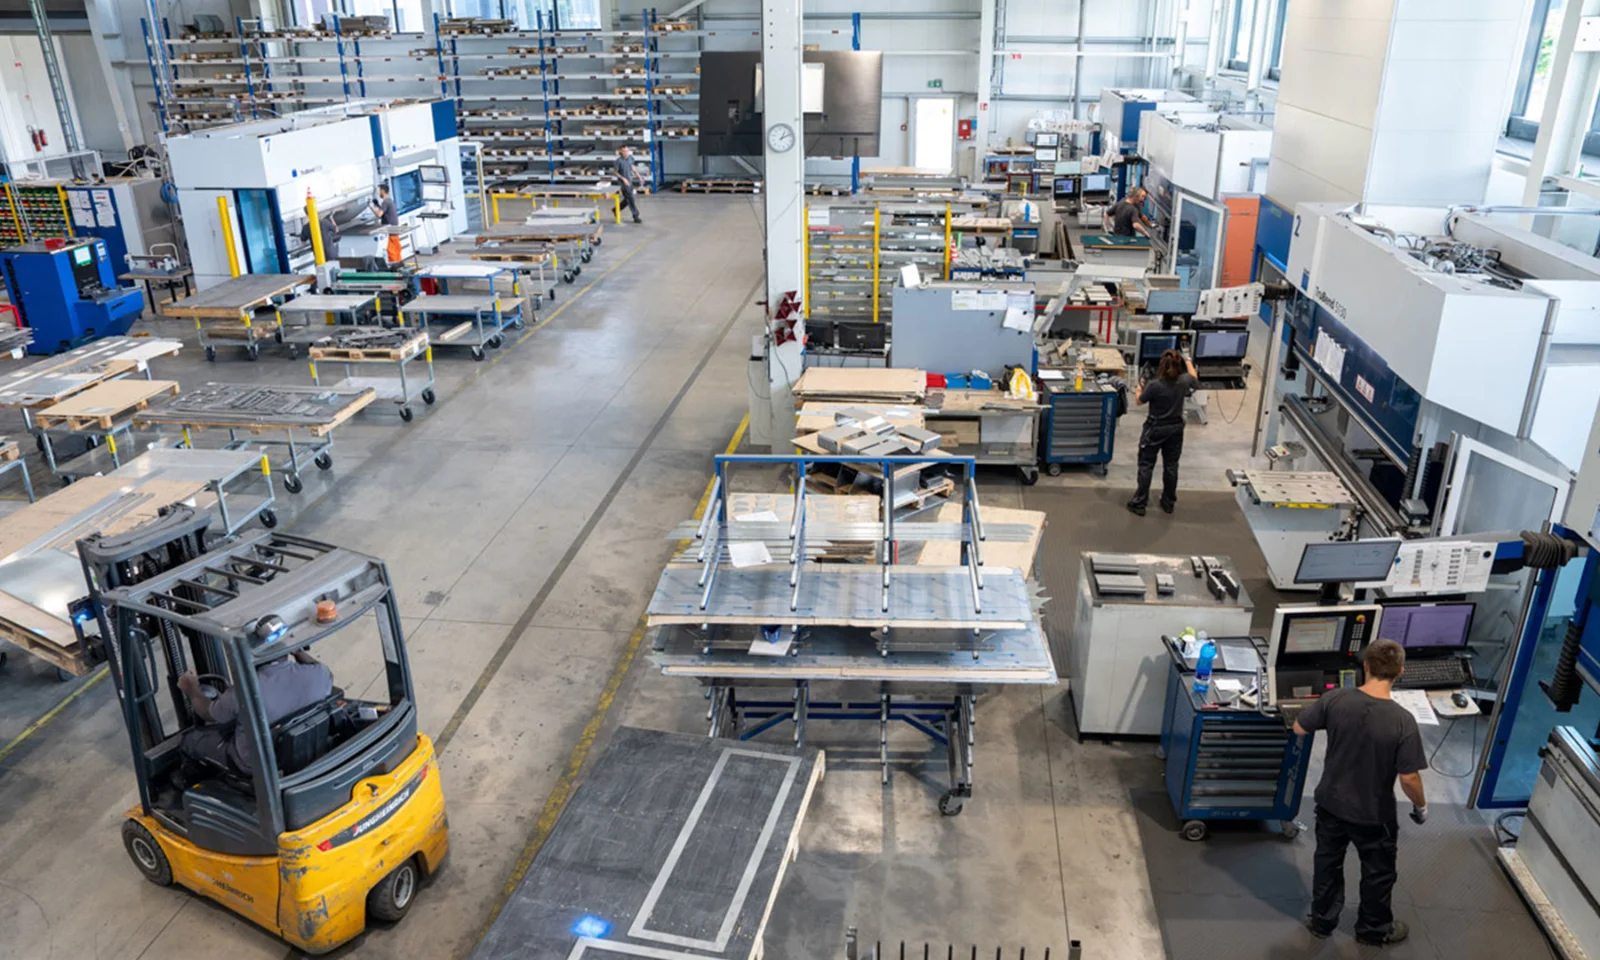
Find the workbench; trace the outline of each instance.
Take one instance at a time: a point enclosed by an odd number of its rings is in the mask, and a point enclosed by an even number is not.
[[[621,726],[563,809],[559,818],[471,956],[473,960],[607,960],[629,956],[665,960],[757,960],[764,955],[764,931],[786,868],[797,856],[802,822],[825,767],[821,750],[739,743]]]
[[[140,379],[119,379],[102,382],[32,414],[37,438],[50,470],[66,481],[105,472],[122,465],[122,456],[117,440],[119,434],[126,437],[130,434],[134,415],[159,399],[179,393],[179,383],[172,381]],[[84,454],[64,463],[58,462],[52,432],[84,438],[89,446]],[[131,437],[126,444],[131,449]]]
[[[209,429],[227,430],[229,440],[220,448],[227,451],[276,446],[286,447],[285,457],[274,463],[263,454],[264,465],[269,471],[275,466],[286,474],[284,488],[294,494],[303,490],[302,470],[312,462],[321,470],[332,469],[333,431],[375,400],[377,394],[370,388],[348,391],[309,385],[282,385],[234,384],[209,382],[147,409],[134,416],[135,427],[174,427],[182,431],[184,447],[194,448],[194,431]],[[283,440],[262,435],[283,433]]]
[[[155,296],[155,285],[167,290],[171,293],[171,299],[167,302],[175,302],[179,299],[176,295],[177,285],[182,284],[185,298],[192,295],[192,268],[185,266],[169,272],[132,269],[117,276],[118,281],[137,281],[142,285],[152,313],[161,315]]]
[[[281,326],[277,319],[257,319],[251,315],[257,308],[272,305],[277,299],[286,297],[299,287],[314,283],[315,277],[309,275],[249,274],[227,280],[184,299],[167,304],[165,316],[193,318],[207,359],[214,361],[219,340],[241,345],[252,361],[259,356],[259,344],[268,337],[281,338]]]
[[[558,270],[558,259],[554,251],[542,244],[497,244],[475,247],[467,253],[469,260],[480,263],[491,263],[510,271],[516,279],[513,284],[513,292],[523,296],[523,277],[531,287],[530,295],[536,308],[541,308],[546,300],[553,302],[556,298],[556,285],[546,275],[546,266]]]
[[[521,224],[503,224],[497,223],[486,228],[475,237],[479,251],[486,253],[497,247],[508,247],[530,252],[544,246],[553,252],[558,246],[567,250],[564,267],[559,261],[555,264],[564,281],[571,285],[581,273],[583,265],[591,261],[595,250],[603,241],[603,227],[598,224],[593,225],[549,223]]]
[[[326,336],[331,328],[342,321],[355,326],[376,317],[381,313],[380,296],[377,292],[365,293],[354,294],[303,294],[278,305],[277,311],[281,332],[280,340],[289,346],[292,357],[296,346],[305,345]],[[285,322],[284,316],[299,318],[295,323]],[[314,318],[320,314],[324,322],[317,322]]]
[[[435,318],[455,318],[448,329],[436,336],[430,335],[430,341],[437,346],[464,346],[470,348],[474,360],[483,361],[486,348],[499,348],[504,342],[506,328],[522,329],[525,325],[523,300],[518,295],[509,310],[503,306],[501,295],[494,290],[496,280],[514,272],[504,267],[488,264],[443,263],[431,267],[419,276],[438,280],[445,293],[420,295],[402,306],[400,312],[401,319],[410,318],[418,325],[425,325]],[[452,281],[485,281],[490,289],[483,293],[448,293]]]
[[[254,518],[269,528],[276,525],[270,477],[264,477],[264,493],[251,493],[262,470],[261,457],[254,453],[154,448],[105,476],[90,476],[0,519],[0,637],[55,666],[61,679],[84,675],[98,665],[89,656],[73,609],[87,593],[76,541],[92,533],[117,534],[156,517],[161,508],[182,501],[217,514],[221,534],[232,535]]]
[[[939,449],[950,455],[971,457],[980,465],[1015,466],[1024,484],[1034,484],[1038,478],[1038,419],[1044,408],[1036,402],[1011,398],[999,390],[963,389],[930,390],[925,401],[924,417],[926,428],[939,433],[945,438]]]
[[[436,400],[432,350],[427,331],[421,327],[386,328],[374,326],[340,327],[310,344],[309,351],[311,376],[314,384],[320,385],[318,362],[337,362],[343,365],[345,378],[330,386],[339,390],[373,390],[377,399],[396,403],[401,420],[409,423],[413,418],[412,401],[419,398],[428,406]],[[397,374],[393,377],[353,375],[352,364],[395,364]],[[426,368],[426,378],[419,379],[408,375],[408,365],[420,357]]]
[[[1293,839],[1302,829],[1295,819],[1300,808],[1311,760],[1313,737],[1296,737],[1279,715],[1262,713],[1253,705],[1218,691],[1218,680],[1232,680],[1249,692],[1259,680],[1255,673],[1215,669],[1205,693],[1193,690],[1194,670],[1173,640],[1165,640],[1168,663],[1159,756],[1164,760],[1167,792],[1179,819],[1184,821],[1181,831],[1183,838],[1198,841],[1207,836],[1207,821],[1278,821],[1282,835]],[[1260,638],[1228,637],[1225,642],[1251,644],[1264,664],[1268,644]]]
[[[511,192],[495,192],[490,194],[493,221],[499,224],[499,201],[504,200],[528,199],[539,198],[549,200],[552,206],[558,205],[561,200],[586,199],[608,203],[612,206],[616,224],[622,224],[621,201],[621,188],[607,181],[589,186],[563,185],[554,184],[522,186]]]

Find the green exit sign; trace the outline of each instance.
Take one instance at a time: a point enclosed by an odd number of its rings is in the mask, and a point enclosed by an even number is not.
[[[942,79],[931,79],[927,81],[927,88],[942,89],[943,85]]]

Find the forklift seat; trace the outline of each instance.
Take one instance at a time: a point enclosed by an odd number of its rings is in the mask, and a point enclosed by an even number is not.
[[[335,744],[336,722],[344,717],[348,708],[342,688],[334,687],[329,697],[296,712],[272,725],[271,738],[280,773],[286,776],[305,768],[328,752]]]

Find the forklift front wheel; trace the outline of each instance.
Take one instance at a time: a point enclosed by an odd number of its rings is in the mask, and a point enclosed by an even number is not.
[[[147,880],[159,886],[170,886],[173,881],[171,866],[159,844],[146,828],[136,820],[125,820],[121,831],[125,847],[136,866]]]
[[[368,915],[380,921],[393,923],[403,918],[411,906],[420,880],[416,861],[412,859],[404,862],[375,886],[369,894],[367,903]]]

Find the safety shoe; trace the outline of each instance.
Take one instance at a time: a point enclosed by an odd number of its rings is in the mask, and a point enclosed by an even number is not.
[[[1138,516],[1144,516],[1146,513],[1146,504],[1137,501],[1131,500],[1126,503],[1126,508],[1131,512]]]
[[[1307,917],[1304,924],[1312,936],[1318,939],[1326,939],[1332,935],[1334,928],[1321,925],[1313,917]]]
[[[1159,502],[1159,504],[1162,511],[1168,514],[1172,514],[1174,510],[1175,504],[1168,501],[1163,500]]]
[[[1362,944],[1372,946],[1384,946],[1399,943],[1407,939],[1409,935],[1409,927],[1405,922],[1396,920],[1392,922],[1387,932],[1377,938],[1371,937],[1358,936],[1357,941]]]

